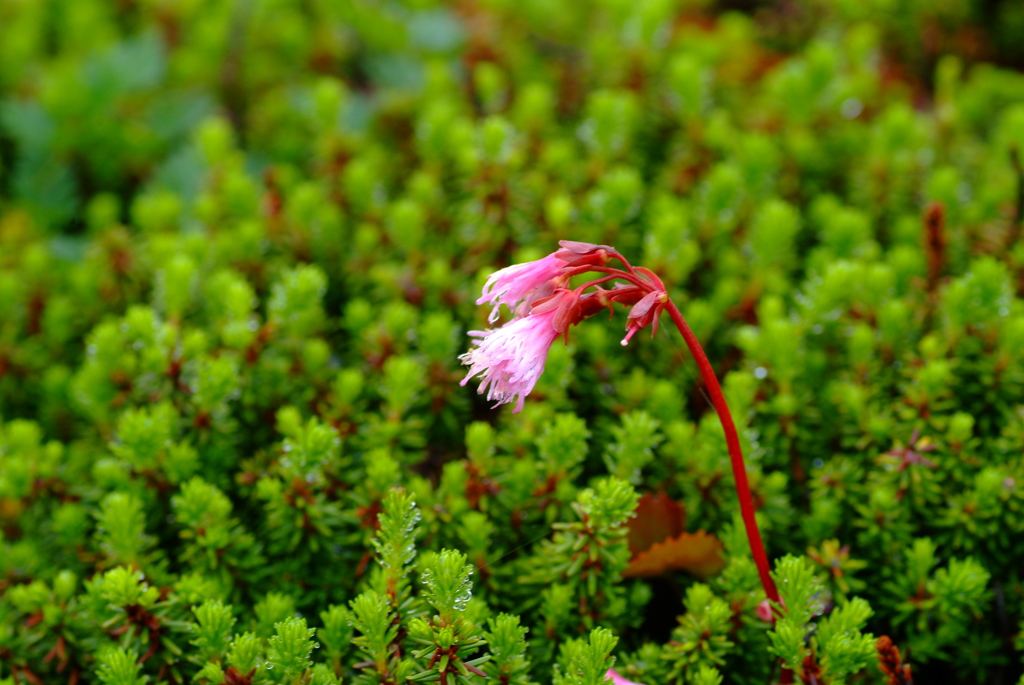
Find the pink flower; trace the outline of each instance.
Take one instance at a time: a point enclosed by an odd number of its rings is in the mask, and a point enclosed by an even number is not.
[[[518,304],[526,299],[536,290],[547,284],[553,279],[560,277],[566,266],[565,261],[552,254],[541,259],[521,264],[515,264],[492,274],[485,283],[482,296],[475,302],[479,305],[489,303],[495,305],[488,319],[492,323],[498,319],[500,305],[506,304],[514,313]]]
[[[473,341],[474,347],[460,357],[463,364],[471,368],[460,384],[464,386],[473,376],[479,376],[483,379],[478,391],[481,395],[486,392],[488,400],[497,401],[496,406],[518,400],[514,413],[522,410],[525,398],[532,390],[543,371],[549,349],[561,332],[555,325],[556,319],[563,308],[558,306],[549,306],[546,301],[541,307],[536,308],[528,315],[514,319],[499,328],[482,331],[470,331],[469,336],[479,339]],[[557,299],[565,299],[560,294]]]
[[[766,599],[757,605],[756,610],[756,615],[763,621],[774,624],[775,620],[770,601]]]
[[[609,669],[606,674],[606,678],[610,678],[614,685],[642,685],[627,679],[619,674],[613,669]]]

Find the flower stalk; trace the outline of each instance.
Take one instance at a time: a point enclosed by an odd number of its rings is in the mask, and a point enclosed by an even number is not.
[[[630,308],[623,345],[627,344],[637,331],[650,326],[654,336],[661,312],[665,310],[681,334],[697,366],[724,431],[742,517],[751,551],[765,593],[773,603],[781,602],[772,576],[757,522],[738,433],[717,377],[702,347],[657,275],[642,267],[634,267],[615,248],[562,240],[559,250],[538,261],[506,268],[490,276],[478,304],[489,303],[495,305],[489,320],[494,321],[501,303],[514,311],[514,318],[499,329],[472,332],[475,347],[460,358],[470,369],[462,384],[478,374],[483,380],[478,391],[499,404],[517,401],[517,413],[541,374],[550,345],[560,336],[567,336],[570,327],[606,308],[611,309],[620,304]],[[571,290],[567,287],[572,276],[599,272],[600,277]],[[620,281],[610,290],[600,287],[611,281]],[[624,268],[614,268],[607,265],[612,260],[620,262]]]
[[[702,347],[676,306],[672,301],[668,300],[666,309],[675,326],[679,329],[690,352],[696,362],[703,381],[709,392],[712,403],[724,430],[742,516],[748,540],[761,582],[767,596],[772,602],[779,603],[780,599],[776,586],[769,572],[769,565],[764,546],[756,520],[745,464],[736,428],[716,375]]]

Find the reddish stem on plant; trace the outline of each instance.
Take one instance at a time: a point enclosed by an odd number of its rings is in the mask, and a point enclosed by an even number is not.
[[[570,277],[585,273],[595,272],[613,275],[613,278],[619,278],[639,287],[650,289],[652,284],[647,282],[631,273],[616,268],[597,265],[585,265],[565,271],[565,275]]]
[[[589,288],[598,286],[610,281],[620,279],[620,275],[615,274],[602,277],[588,282],[574,289],[577,293],[581,293]]]
[[[701,345],[673,301],[669,299],[664,306],[670,317],[682,335],[690,352],[697,364],[703,380],[709,391],[713,405],[724,430],[742,516],[752,554],[766,595],[772,602],[782,605],[776,586],[770,574],[769,564],[756,520],[752,498],[741,448],[734,422],[716,375]],[[794,672],[783,665],[780,675],[781,685],[788,685],[794,682]]]
[[[781,602],[774,582],[770,575],[768,561],[755,516],[752,498],[739,439],[733,420],[716,375],[701,345],[674,303],[670,298],[664,307],[682,335],[691,354],[695,360],[703,380],[709,391],[712,403],[724,430],[742,516],[751,550],[763,587],[768,598],[777,604]]]

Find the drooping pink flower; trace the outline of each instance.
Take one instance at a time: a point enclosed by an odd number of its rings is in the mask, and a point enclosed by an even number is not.
[[[460,385],[465,385],[472,377],[480,376],[482,380],[478,392],[487,395],[488,400],[497,402],[496,406],[518,400],[514,413],[521,411],[526,397],[532,390],[543,371],[549,350],[555,339],[566,329],[557,325],[566,319],[561,301],[568,305],[576,301],[576,297],[568,291],[562,291],[549,300],[531,310],[530,314],[514,319],[498,328],[484,331],[470,331],[469,336],[476,338],[468,352],[460,356],[462,364],[471,367]]]
[[[490,319],[495,321],[501,303],[513,308],[516,318],[501,329],[470,332],[475,339],[471,350],[459,358],[470,368],[461,385],[478,375],[483,381],[479,390],[500,405],[518,400],[515,412],[520,411],[542,372],[550,346],[561,333],[568,333],[569,327],[605,308],[613,311],[616,304],[631,308],[624,345],[639,330],[649,325],[655,333],[659,315],[665,310],[679,330],[710,392],[709,398],[714,407],[724,431],[742,516],[751,550],[765,594],[774,603],[782,602],[772,577],[755,515],[739,437],[719,382],[700,343],[676,306],[669,299],[665,286],[659,277],[648,269],[631,265],[626,258],[611,247],[562,240],[558,251],[536,262],[510,267],[494,274],[488,279],[478,304],[491,303],[494,307]],[[566,289],[571,278],[591,272],[602,274],[570,291]],[[614,685],[634,685],[609,670],[608,677],[617,681]],[[621,269],[606,266],[613,260],[621,263]],[[616,280],[613,289],[607,290],[600,286]],[[769,606],[759,608],[763,618]]]
[[[616,672],[614,669],[609,669],[606,674],[606,678],[610,678],[614,685],[642,685],[629,680]]]
[[[515,313],[517,305],[525,300],[536,290],[561,276],[566,266],[565,262],[553,253],[538,260],[510,266],[493,273],[486,281],[481,297],[475,303],[481,305],[487,303],[494,305],[489,319],[492,323],[498,319],[500,305],[505,304]]]

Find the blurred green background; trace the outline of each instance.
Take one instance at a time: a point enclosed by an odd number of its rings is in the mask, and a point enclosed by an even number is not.
[[[467,331],[486,326],[486,311],[473,303],[489,272],[552,252],[560,238],[609,244],[662,277],[719,371],[744,438],[757,505],[772,556],[800,554],[837,607],[860,595],[875,611],[864,630],[893,636],[924,682],[1013,683],[1021,673],[1024,540],[1024,5],[1016,0],[859,0],[764,2],[482,0],[475,2],[310,0],[0,0],[0,683],[105,682],[100,664],[113,644],[145,655],[150,637],[114,632],[127,610],[108,601],[119,568],[138,569],[160,593],[166,630],[140,671],[161,683],[192,679],[210,655],[190,642],[196,607],[211,597],[233,603],[242,629],[269,640],[279,619],[301,612],[318,628],[331,605],[334,670],[345,682],[362,677],[338,610],[381,579],[372,539],[385,494],[399,484],[414,493],[424,517],[420,551],[463,548],[477,565],[475,618],[514,610],[531,630],[534,681],[549,681],[560,645],[598,624],[617,632],[621,671],[646,684],[695,682],[697,666],[719,666],[729,682],[763,683],[773,667],[742,537],[724,442],[692,366],[672,330],[619,346],[625,316],[588,322],[551,350],[547,371],[520,415],[494,410],[460,381]],[[685,529],[713,535],[728,566],[711,580],[670,569],[654,580],[622,580],[618,569],[590,585],[553,563],[552,523],[577,521],[586,488],[610,473],[646,495],[664,491],[685,510]],[[697,600],[712,596],[730,615],[712,626]],[[883,682],[875,662],[849,682]],[[696,658],[679,644],[707,633]],[[180,659],[162,640],[189,645]]]
[[[514,99],[522,110],[522,87],[539,82],[555,87],[555,120],[563,126],[580,119],[588,92],[621,87],[662,101],[679,95],[679,82],[643,83],[664,77],[683,52],[699,65],[722,67],[726,82],[738,87],[770,73],[772,82],[785,81],[778,64],[787,54],[813,46],[811,83],[794,85],[827,90],[836,58],[824,49],[852,30],[846,58],[879,78],[874,87],[899,90],[913,107],[931,107],[941,93],[936,67],[944,55],[959,55],[965,68],[979,62],[1019,68],[1024,60],[1024,6],[1011,0],[732,2],[498,2],[209,1],[40,2],[7,0],[0,5],[0,193],[5,209],[23,208],[46,231],[80,234],[104,207],[129,224],[134,199],[158,188],[173,190],[190,215],[204,170],[192,144],[198,122],[217,113],[229,122],[254,172],[279,163],[315,175],[313,140],[320,117],[332,106],[316,93],[322,79],[337,79],[346,91],[335,129],[351,136],[386,134],[397,145],[408,144],[400,128],[415,103],[446,78],[476,114],[506,110]],[[787,91],[781,83],[772,108],[814,109],[813,99],[835,93]],[[728,28],[721,40],[707,40],[707,33],[721,20]],[[764,121],[769,112],[744,113]]]

